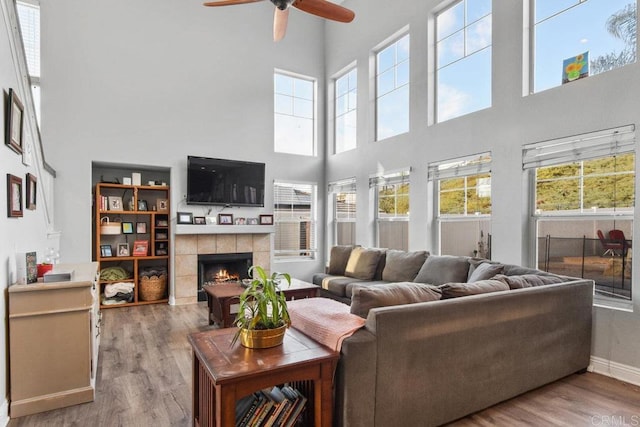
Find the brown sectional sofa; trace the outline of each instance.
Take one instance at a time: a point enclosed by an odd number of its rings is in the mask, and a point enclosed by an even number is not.
[[[351,304],[351,312],[366,317],[365,326],[343,342],[336,377],[335,426],[437,426],[457,419],[587,368],[590,362],[593,281],[556,275],[514,265],[507,265],[465,257],[449,257],[379,250],[375,272],[361,270],[346,247],[331,252],[347,258],[342,271],[337,260],[331,260],[328,272],[314,276],[314,282],[322,287],[322,295]],[[390,281],[404,261],[414,276],[412,280]],[[415,264],[422,255],[424,260],[414,275]],[[358,250],[355,255],[365,258],[370,255]],[[396,265],[386,269],[389,261]]]

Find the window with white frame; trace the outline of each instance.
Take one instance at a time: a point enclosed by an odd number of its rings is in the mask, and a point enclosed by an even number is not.
[[[403,250],[408,250],[409,213],[409,190],[410,186],[409,177],[410,175],[409,170],[370,178],[370,187],[375,191],[376,207],[375,217],[376,217],[376,243],[378,247]]]
[[[460,0],[436,15],[436,79],[437,83],[436,96],[436,121],[441,122],[489,107],[492,103],[491,91],[492,55],[492,0]]]
[[[410,36],[407,34],[383,49],[376,54],[376,140],[380,140],[408,132],[409,125],[410,71]]]
[[[473,256],[484,258],[491,258],[491,153],[484,153],[475,155],[428,164],[428,179],[434,183],[434,191],[437,196],[437,217],[439,228],[440,254],[447,255]]]
[[[333,244],[338,245],[356,245],[356,178],[351,178],[328,184],[328,192],[332,202],[333,210],[332,214],[333,230]]]
[[[308,78],[298,77],[276,71],[274,75],[274,109],[275,113],[274,124],[274,148],[276,152],[311,156],[315,154],[315,113],[316,109],[315,100],[315,80]]]
[[[17,1],[16,6],[27,64],[37,121],[40,123],[40,9],[39,2],[35,1]]]
[[[527,145],[523,151],[523,168],[529,171],[534,182],[534,189],[531,202],[537,235],[537,266],[541,269],[571,276],[593,279],[596,284],[596,294],[615,300],[631,300],[631,254],[635,197],[635,128],[631,125]]]
[[[335,154],[356,148],[357,126],[357,68],[356,66],[335,80]]]
[[[308,184],[281,182],[275,181],[274,186],[274,212],[275,236],[274,259],[299,258],[315,258],[317,249],[316,242],[316,218],[317,186],[313,184]]]
[[[532,0],[531,25],[533,31],[531,53],[531,61],[533,65],[531,86],[532,92],[538,92],[560,85],[574,79],[564,71],[568,65],[577,69],[576,76],[592,75],[611,70],[636,61],[637,35],[636,0],[566,0],[560,1]],[[580,64],[579,69],[574,64]]]

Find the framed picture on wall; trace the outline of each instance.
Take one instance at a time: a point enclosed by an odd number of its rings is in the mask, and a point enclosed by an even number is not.
[[[9,174],[7,174],[7,211],[8,217],[22,217],[23,215],[22,195],[23,191],[23,185],[22,178]]]
[[[10,88],[9,90],[7,114],[6,115],[7,120],[6,127],[5,144],[18,154],[22,154],[23,150],[23,133],[24,111],[24,107],[14,90]]]
[[[37,182],[37,178],[33,175],[27,172],[26,179],[26,208],[30,210],[35,210],[36,208]]]

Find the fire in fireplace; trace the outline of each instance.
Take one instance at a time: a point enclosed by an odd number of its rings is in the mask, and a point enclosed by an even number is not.
[[[225,254],[212,254],[198,255],[198,301],[206,301],[206,293],[203,291],[202,286],[242,280],[249,277],[247,272],[253,263],[253,257],[252,253],[229,253]]]

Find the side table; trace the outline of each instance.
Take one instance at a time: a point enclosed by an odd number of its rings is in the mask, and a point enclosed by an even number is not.
[[[313,415],[313,425],[330,427],[332,423],[333,399],[333,375],[339,354],[325,347],[293,328],[287,330],[283,345],[266,349],[248,349],[237,343],[230,345],[237,328],[226,328],[190,334],[189,338],[193,351],[193,418],[195,426],[206,427],[221,427],[234,426],[236,403],[240,398],[267,387],[288,383],[295,383],[308,398],[308,412]]]

